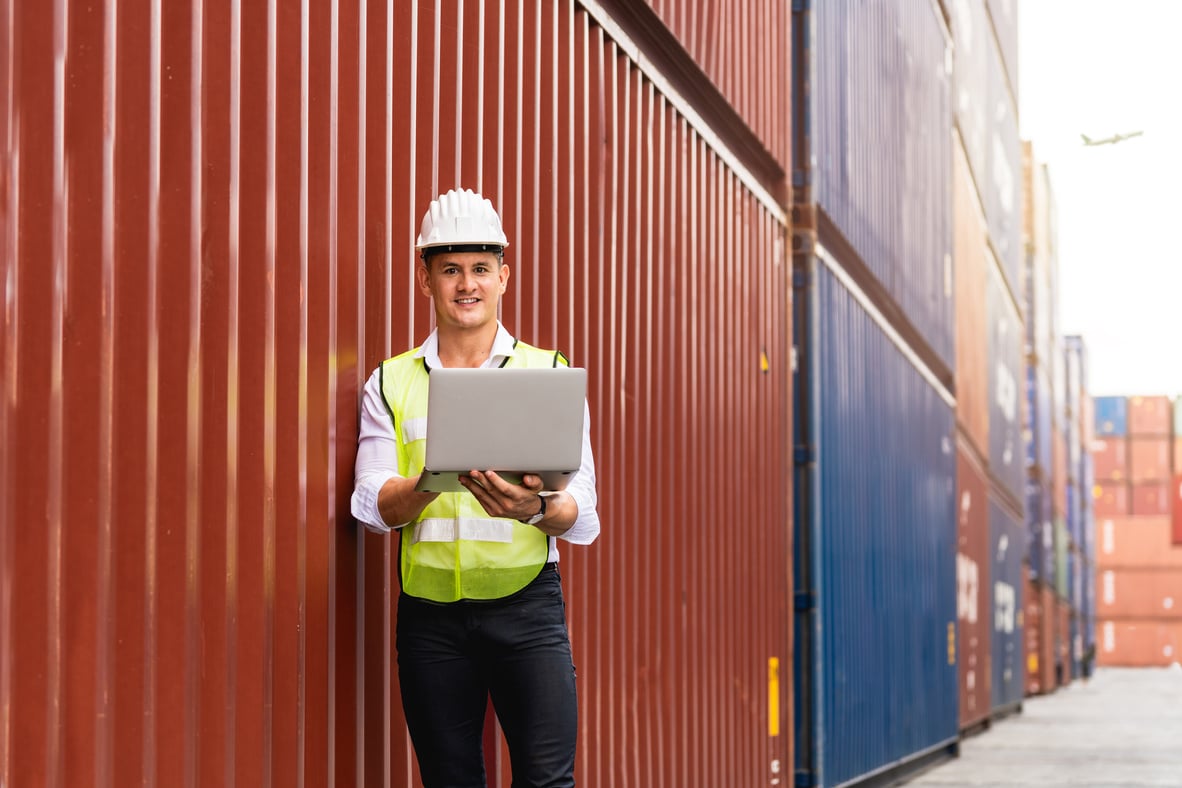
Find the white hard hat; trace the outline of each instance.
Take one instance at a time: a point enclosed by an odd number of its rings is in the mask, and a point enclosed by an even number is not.
[[[499,251],[508,246],[508,241],[503,231],[500,218],[491,202],[470,190],[451,190],[432,201],[422,220],[421,229],[415,248],[421,251],[439,247],[485,247],[489,251]]]

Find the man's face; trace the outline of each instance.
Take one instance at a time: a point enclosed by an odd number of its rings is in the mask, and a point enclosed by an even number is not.
[[[500,296],[505,290],[509,276],[509,268],[492,252],[443,252],[430,257],[429,261],[420,261],[417,271],[419,285],[422,292],[433,299],[438,325],[459,328],[478,328],[496,320]]]

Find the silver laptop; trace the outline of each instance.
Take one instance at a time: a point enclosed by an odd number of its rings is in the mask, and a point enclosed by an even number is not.
[[[540,475],[545,491],[563,490],[581,465],[584,406],[586,394],[586,369],[559,367],[537,369],[434,369],[430,371],[424,471],[416,487],[417,491],[448,492],[464,490],[457,477],[473,470],[492,470],[514,483],[520,483],[523,473]]]

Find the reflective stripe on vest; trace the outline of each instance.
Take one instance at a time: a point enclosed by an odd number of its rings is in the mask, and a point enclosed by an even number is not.
[[[470,492],[440,493],[414,522],[401,529],[400,576],[404,593],[434,601],[450,602],[462,599],[497,599],[516,593],[534,580],[549,558],[549,539],[541,530],[510,518],[490,518]],[[428,371],[416,348],[381,364],[381,392],[394,423],[399,475],[416,477],[423,470],[427,417]],[[542,350],[518,341],[504,368],[569,366],[565,357],[559,352]]]

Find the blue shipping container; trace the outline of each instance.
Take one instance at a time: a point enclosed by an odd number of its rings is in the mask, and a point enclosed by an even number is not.
[[[1052,517],[1051,492],[1047,483],[1031,481],[1027,486],[1026,520],[1028,543],[1028,563],[1030,570],[1031,579],[1051,584],[1054,579],[1054,534]]]
[[[988,362],[989,410],[989,473],[1020,506],[1023,499],[1026,475],[1026,462],[1022,418],[1022,391],[1025,380],[1023,355],[1024,339],[1018,311],[995,265],[988,263],[986,301],[989,330],[987,356]]]
[[[1094,398],[1095,430],[1095,436],[1106,436],[1123,437],[1128,435],[1128,419],[1127,398],[1118,396],[1106,396]]]
[[[1052,399],[1050,389],[1049,374],[1040,366],[1026,364],[1026,397],[1027,405],[1025,413],[1026,423],[1023,430],[1027,469],[1035,476],[1044,480],[1049,479],[1052,468]]]
[[[954,331],[952,273],[951,168],[952,164],[951,51],[939,5],[928,0],[890,0],[870,4],[851,0],[828,0],[812,4],[808,111],[799,113],[800,133],[811,141],[814,197],[818,205],[946,366],[954,369]]]
[[[1082,540],[1082,508],[1080,504],[1081,493],[1079,483],[1069,479],[1066,485],[1066,520],[1067,530],[1071,540],[1075,544],[1079,544]]]
[[[995,713],[1018,706],[1024,697],[1025,675],[1023,617],[1019,614],[1024,608],[1024,594],[1022,572],[1026,534],[1023,522],[996,499],[990,499],[990,517],[991,571],[993,607],[993,627],[991,647],[992,681],[992,708]]]
[[[989,134],[987,175],[983,198],[989,234],[1015,298],[1020,299],[1024,251],[1022,242],[1023,226],[1022,196],[1023,162],[1016,107],[1000,67],[1000,57],[996,46],[987,46],[988,101],[988,124]]]
[[[801,349],[795,402],[798,431],[796,507],[797,633],[795,712],[799,742],[796,752],[798,774],[815,786],[835,786],[956,744],[958,733],[958,694],[955,656],[957,523],[955,505],[954,401],[884,323],[828,254],[819,249],[820,257],[797,263],[797,282],[808,279],[808,292],[797,299],[796,308],[805,310],[806,336],[796,335]]]

